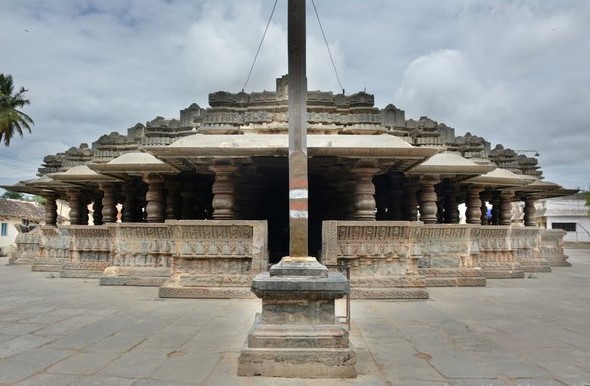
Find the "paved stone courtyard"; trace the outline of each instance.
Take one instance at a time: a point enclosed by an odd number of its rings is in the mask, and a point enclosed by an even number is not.
[[[407,302],[358,300],[352,302],[352,326],[351,339],[357,351],[359,376],[355,379],[339,380],[318,380],[270,378],[241,378],[236,375],[238,355],[260,304],[259,300],[215,300],[159,299],[157,288],[129,287],[101,287],[95,279],[61,279],[46,273],[31,272],[28,266],[6,266],[7,258],[0,259],[0,385],[170,385],[405,385],[409,386],[432,385],[517,385],[521,386],[590,385],[590,250],[568,249],[572,268],[554,268],[552,273],[538,273],[524,279],[506,279],[488,280],[488,287],[430,288],[431,299],[425,301]],[[345,313],[341,301],[339,314]]]

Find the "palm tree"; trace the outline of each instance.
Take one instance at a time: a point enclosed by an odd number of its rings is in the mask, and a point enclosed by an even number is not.
[[[4,142],[5,146],[9,146],[12,137],[17,133],[22,137],[24,128],[31,132],[30,125],[35,124],[29,116],[18,109],[30,103],[29,100],[24,98],[24,93],[28,91],[22,86],[19,91],[15,93],[15,87],[11,75],[0,74],[0,142]]]

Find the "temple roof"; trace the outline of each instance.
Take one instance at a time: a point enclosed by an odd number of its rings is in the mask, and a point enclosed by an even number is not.
[[[408,170],[408,173],[415,174],[441,174],[464,175],[480,175],[491,171],[497,168],[497,166],[493,164],[478,164],[457,154],[445,152],[436,154],[420,164]]]
[[[288,156],[288,135],[283,134],[229,135],[195,134],[180,139],[170,145],[150,147],[146,150],[163,158],[176,157],[225,156]],[[376,157],[390,158],[407,157],[416,159],[428,157],[442,150],[441,149],[421,147],[416,147],[394,136],[385,134],[381,135],[319,135],[307,135],[307,147],[309,156]]]
[[[177,173],[178,169],[158,159],[154,155],[144,152],[129,152],[131,153],[126,153],[106,163],[98,164],[90,164],[89,168],[100,173],[120,175],[121,174],[133,174],[156,173]]]

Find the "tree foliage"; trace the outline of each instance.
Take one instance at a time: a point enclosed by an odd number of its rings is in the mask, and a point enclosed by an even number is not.
[[[1,197],[3,198],[10,199],[25,200],[25,196],[21,193],[7,190],[7,191],[4,192]]]
[[[16,92],[13,80],[11,75],[0,74],[0,142],[4,142],[5,146],[9,146],[11,140],[15,134],[19,134],[22,138],[24,129],[31,132],[31,127],[34,123],[31,117],[19,110],[31,102],[23,96],[28,90],[22,87]]]

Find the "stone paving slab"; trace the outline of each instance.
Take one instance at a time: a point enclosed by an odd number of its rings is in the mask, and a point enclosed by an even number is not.
[[[6,259],[0,259],[0,385],[61,385],[166,386],[289,385],[502,386],[590,386],[590,250],[567,250],[573,267],[555,267],[552,273],[537,273],[524,279],[489,279],[486,287],[430,288],[430,300],[411,302],[353,300],[351,341],[357,352],[359,376],[355,379],[323,380],[247,377],[237,377],[237,359],[260,303],[257,299],[234,300],[194,299],[159,299],[156,287],[101,287],[96,279],[68,279],[42,272],[31,272],[28,266],[6,266]],[[338,302],[338,315],[344,314],[344,302]]]

